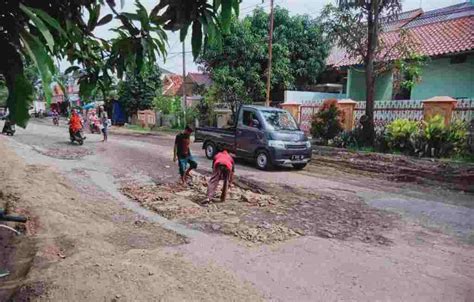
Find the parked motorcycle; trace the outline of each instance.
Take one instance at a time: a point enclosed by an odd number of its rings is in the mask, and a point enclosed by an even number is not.
[[[7,119],[6,118],[4,125],[2,132],[2,133],[7,135],[9,136],[13,136],[16,130],[15,129],[15,125],[12,123]]]
[[[81,130],[74,132],[72,130],[68,130],[70,131],[70,139],[71,143],[75,143],[76,141],[79,145],[83,145],[85,138]]]

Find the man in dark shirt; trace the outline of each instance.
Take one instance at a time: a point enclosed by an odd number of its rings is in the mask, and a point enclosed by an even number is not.
[[[177,135],[175,140],[173,161],[178,161],[178,164],[181,182],[184,184],[187,177],[190,177],[190,171],[197,168],[197,162],[193,158],[191,154],[190,147],[190,136],[193,130],[187,125],[183,132]],[[188,164],[189,164],[189,168],[186,170]]]

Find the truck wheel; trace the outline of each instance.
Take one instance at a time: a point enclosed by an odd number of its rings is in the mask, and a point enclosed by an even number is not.
[[[267,170],[271,169],[272,165],[271,163],[271,159],[267,151],[261,150],[263,151],[258,151],[256,157],[256,164],[258,169],[263,170]]]
[[[214,144],[211,142],[207,142],[204,147],[205,151],[205,154],[207,158],[211,160],[213,159],[216,152],[216,148]]]
[[[302,163],[298,164],[292,164],[293,167],[298,170],[301,170],[305,168],[307,164],[305,163]]]

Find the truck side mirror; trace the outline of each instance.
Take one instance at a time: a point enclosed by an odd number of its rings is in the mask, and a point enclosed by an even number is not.
[[[252,125],[254,128],[258,128],[259,129],[261,125],[260,126],[260,122],[256,119],[253,119],[252,121]]]

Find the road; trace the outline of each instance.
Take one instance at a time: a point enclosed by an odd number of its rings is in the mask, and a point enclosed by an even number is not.
[[[474,296],[474,250],[472,246],[474,226],[474,196],[437,188],[390,182],[365,175],[354,175],[315,164],[302,171],[284,169],[268,172],[257,171],[251,164],[239,161],[236,169],[238,176],[250,182],[276,187],[293,189],[347,201],[360,200],[371,207],[392,211],[400,215],[395,227],[384,234],[394,243],[389,246],[380,246],[353,240],[342,240],[311,235],[303,236],[279,243],[248,246],[226,236],[210,234],[165,218],[138,205],[120,193],[121,184],[130,182],[170,184],[178,179],[176,164],[172,162],[173,137],[168,134],[153,135],[111,134],[108,143],[100,143],[100,136],[89,134],[84,146],[69,145],[67,129],[63,126],[55,127],[44,121],[32,121],[26,130],[19,129],[14,137],[1,139],[30,165],[40,165],[52,168],[69,182],[84,196],[98,196],[111,201],[110,207],[125,209],[188,239],[188,243],[163,247],[166,251],[176,253],[194,265],[214,267],[235,279],[238,284],[249,285],[263,300],[280,301],[468,301]],[[199,172],[206,174],[210,171],[210,162],[204,157],[199,145],[195,144],[192,151],[199,164]],[[124,293],[125,300],[134,300]],[[164,300],[173,300],[171,295]],[[246,299],[235,296],[235,300]],[[223,297],[213,296],[217,300]]]

